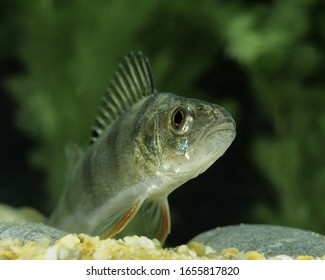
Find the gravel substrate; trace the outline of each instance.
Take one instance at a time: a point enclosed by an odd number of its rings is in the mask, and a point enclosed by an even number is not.
[[[217,252],[210,247],[198,242],[191,242],[185,245],[181,245],[174,248],[163,248],[158,240],[154,239],[152,240],[142,236],[128,236],[121,239],[111,239],[101,240],[97,237],[93,237],[85,234],[68,234],[54,243],[56,244],[51,244],[51,240],[46,238],[39,241],[25,241],[14,239],[5,239],[0,241],[0,259],[5,260],[19,259],[56,260],[86,259],[90,260],[94,259],[98,260],[129,259],[184,259],[182,260],[197,259],[248,260],[262,260],[267,259],[265,256],[255,251],[246,252],[242,252],[235,248],[224,249],[220,252]],[[299,256],[295,259],[321,259],[325,260],[325,256],[317,258],[309,256]],[[268,259],[294,259],[285,255],[280,255]]]

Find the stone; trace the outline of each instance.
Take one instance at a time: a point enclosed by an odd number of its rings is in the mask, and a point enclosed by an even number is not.
[[[28,241],[35,241],[37,242],[47,238],[52,245],[53,243],[67,234],[67,233],[63,231],[41,223],[34,223],[21,221],[19,222],[0,222],[0,240],[11,239],[23,241],[23,242]]]
[[[325,256],[325,239],[323,235],[310,231],[282,226],[268,225],[262,225],[242,224],[230,226],[219,227],[200,234],[191,240],[202,243],[207,246],[211,246],[216,252],[220,252],[226,248],[236,248],[240,251],[247,252],[257,252],[264,255],[266,258],[275,257],[281,255],[297,258],[304,256],[319,257]]]

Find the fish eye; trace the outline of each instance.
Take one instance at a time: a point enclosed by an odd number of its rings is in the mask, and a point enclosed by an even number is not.
[[[176,134],[181,135],[187,132],[188,128],[188,112],[185,108],[181,107],[177,107],[173,112],[171,118],[171,123],[172,131]]]
[[[177,108],[173,113],[172,118],[172,122],[173,126],[177,128],[178,127],[184,122],[185,118],[185,114],[184,109],[180,108]]]

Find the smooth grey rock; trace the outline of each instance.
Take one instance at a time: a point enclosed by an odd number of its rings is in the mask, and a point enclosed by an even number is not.
[[[226,248],[234,247],[244,252],[251,251],[256,251],[263,254],[267,257],[282,255],[287,255],[293,257],[300,255],[307,255],[315,257],[320,257],[325,255],[325,240],[324,236],[310,231],[282,226],[264,225],[258,225],[243,224],[231,226],[219,227],[200,234],[192,239],[194,241],[198,241],[213,248],[217,251],[220,251]]]
[[[45,238],[47,238],[53,243],[67,234],[66,232],[60,230],[46,225],[41,223],[23,222],[0,222],[0,240],[9,239],[16,239],[24,241],[32,240],[33,241],[39,241]]]

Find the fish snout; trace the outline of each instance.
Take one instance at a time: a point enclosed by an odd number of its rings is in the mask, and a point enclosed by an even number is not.
[[[224,108],[218,105],[214,105],[212,110],[212,114],[214,117],[216,121],[215,121],[214,125],[218,127],[218,130],[231,130],[235,131],[236,129],[236,124],[234,120],[228,111]]]

